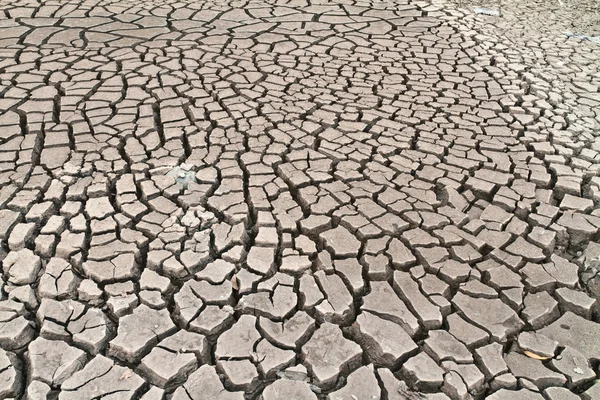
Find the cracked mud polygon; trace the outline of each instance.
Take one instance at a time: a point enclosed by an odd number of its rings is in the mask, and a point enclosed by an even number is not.
[[[600,48],[591,38],[600,32],[598,5],[592,1],[511,1],[506,2],[313,0],[268,1],[0,0],[0,254],[2,278],[0,304],[0,399],[209,400],[398,400],[429,399],[554,400],[599,399],[600,328],[597,300],[600,296]]]

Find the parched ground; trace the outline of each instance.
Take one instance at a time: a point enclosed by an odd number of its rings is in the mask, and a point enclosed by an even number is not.
[[[600,291],[600,46],[572,35],[600,35],[600,8],[597,2],[511,0],[485,3],[500,15],[476,14],[466,1],[257,0],[244,1],[0,0],[0,253],[2,277],[0,304],[0,398],[39,400],[167,400],[404,400],[427,399],[556,400],[599,399],[600,325],[596,301]]]

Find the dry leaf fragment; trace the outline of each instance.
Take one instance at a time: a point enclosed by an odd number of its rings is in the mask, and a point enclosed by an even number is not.
[[[551,358],[552,357],[542,356],[541,356],[529,351],[524,351],[524,354],[529,357],[534,359],[541,360],[547,360]]]
[[[133,376],[133,371],[131,369],[127,369],[121,376],[119,379],[120,380],[124,380],[129,378]]]
[[[232,288],[235,290],[239,290],[239,287],[237,278],[235,274],[234,274],[231,279]]]

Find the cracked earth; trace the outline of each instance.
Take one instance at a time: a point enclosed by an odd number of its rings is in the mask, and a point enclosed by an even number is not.
[[[0,399],[205,400],[392,400],[441,399],[544,400],[599,399],[600,327],[597,303],[600,293],[600,46],[562,33],[598,34],[600,19],[595,2],[511,0],[503,3],[498,16],[474,14],[472,4],[456,1],[280,1],[0,0],[0,227],[2,280],[0,303]]]

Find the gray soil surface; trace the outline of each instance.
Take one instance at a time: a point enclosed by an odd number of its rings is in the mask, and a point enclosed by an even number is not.
[[[596,1],[515,1],[476,3],[462,1],[262,0],[239,1],[133,0],[0,1],[0,399],[57,400],[469,400],[599,400],[600,327],[597,301],[600,291],[600,7]]]

